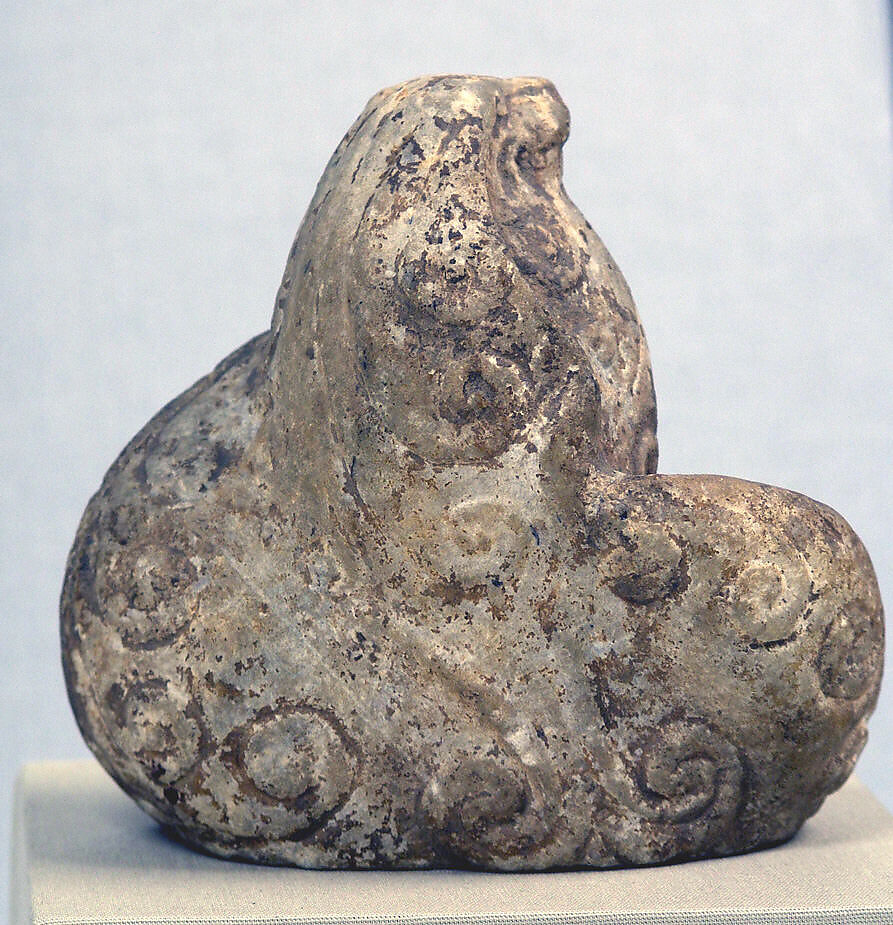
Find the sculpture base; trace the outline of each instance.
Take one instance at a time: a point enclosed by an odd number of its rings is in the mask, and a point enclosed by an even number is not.
[[[635,925],[731,923],[893,923],[893,818],[856,779],[851,779],[792,840],[779,848],[738,857],[648,869],[540,874],[482,874],[454,871],[382,873],[327,872],[265,867],[217,860],[193,852],[172,841],[115,786],[94,761],[32,763],[24,768],[16,790],[11,925],[30,923],[186,923],[225,922],[229,925],[284,923],[423,923],[431,925],[487,923]]]

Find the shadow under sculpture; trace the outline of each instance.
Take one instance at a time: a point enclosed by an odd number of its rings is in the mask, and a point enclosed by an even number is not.
[[[542,80],[451,76],[412,81],[377,94],[334,152],[291,250],[269,331],[250,341],[154,417],[119,456],[86,511],[71,554],[62,597],[63,660],[73,709],[90,748],[127,794],[186,841],[218,855],[319,868],[479,867],[498,871],[633,865],[737,853],[783,841],[846,779],[863,745],[882,672],[883,614],[876,581],[864,547],[838,513],[801,495],[728,477],[656,475],[655,401],[646,342],[628,288],[610,256],[561,186],[561,153],[569,115],[552,85]]]

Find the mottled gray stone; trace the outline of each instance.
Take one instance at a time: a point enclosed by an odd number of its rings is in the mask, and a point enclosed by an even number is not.
[[[87,508],[70,557],[62,601],[63,658],[73,709],[91,749],[126,792],[186,841],[216,854],[315,867],[477,866],[508,870],[641,864],[745,851],[787,839],[848,775],[864,742],[882,671],[883,617],[877,586],[865,549],[838,513],[786,490],[718,476],[656,476],[655,404],[647,347],[628,288],[605,248],[561,188],[561,154],[569,116],[553,87],[543,80],[446,77],[412,81],[376,95],[331,158],[289,257],[270,330],[242,347],[150,421],[121,454]]]

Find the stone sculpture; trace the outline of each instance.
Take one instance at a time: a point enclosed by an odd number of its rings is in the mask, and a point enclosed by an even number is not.
[[[411,81],[376,95],[336,149],[288,258],[271,330],[250,341],[153,418],[120,455],[87,508],[70,557],[62,599],[63,658],[71,701],[82,732],[104,767],[143,808],[189,843],[218,855],[323,868],[475,867],[510,871],[645,864],[742,852],[786,840],[847,776],[865,741],[865,719],[875,705],[882,670],[883,618],[877,586],[866,551],[839,514],[799,494],[726,477],[656,475],[655,401],[646,343],[628,288],[606,249],[561,188],[561,150],[569,114],[551,84],[542,80],[451,76]]]

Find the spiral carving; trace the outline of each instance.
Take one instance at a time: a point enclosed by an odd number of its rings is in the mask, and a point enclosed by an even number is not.
[[[132,649],[152,649],[170,645],[186,630],[198,605],[202,587],[196,568],[185,553],[174,545],[148,541],[130,543],[119,549],[109,565],[105,580],[107,592],[120,606],[116,627],[125,646]]]
[[[743,762],[735,745],[708,721],[696,718],[680,718],[658,722],[650,732],[630,744],[626,759],[635,787],[635,808],[644,818],[660,824],[691,825],[701,829],[705,838],[714,828],[727,826],[734,820],[743,796]]]
[[[485,865],[488,859],[530,856],[551,837],[553,825],[541,783],[531,769],[525,767],[505,745],[492,741],[473,748],[458,748],[449,762],[434,774],[422,794],[421,805],[429,824],[437,832],[445,858],[460,865]]]
[[[648,504],[633,495],[620,499],[600,498],[594,510],[588,513],[589,543],[599,551],[599,570],[607,585],[618,598],[633,604],[648,605],[664,601],[685,588],[688,582],[686,545],[669,524],[655,520]]]
[[[166,785],[180,778],[196,762],[201,738],[199,719],[183,692],[173,689],[173,683],[148,673],[144,678],[129,681],[122,679],[110,685],[101,700],[102,722],[107,734],[124,751],[135,756],[155,785]]]
[[[866,692],[880,674],[883,656],[883,620],[881,611],[864,600],[856,600],[840,610],[828,627],[818,656],[817,665],[822,690],[828,697],[854,700]]]
[[[249,723],[232,732],[223,743],[221,758],[238,784],[241,800],[237,811],[228,813],[227,829],[233,834],[248,838],[263,833],[265,837],[302,839],[320,827],[351,797],[358,768],[357,747],[340,722],[327,711],[304,703],[278,704],[276,710],[261,709]]]
[[[808,572],[802,558],[791,550],[782,561],[749,561],[740,571],[726,593],[728,604],[728,619],[746,641],[755,645],[765,645],[786,641],[796,632],[805,612],[811,588]]]

